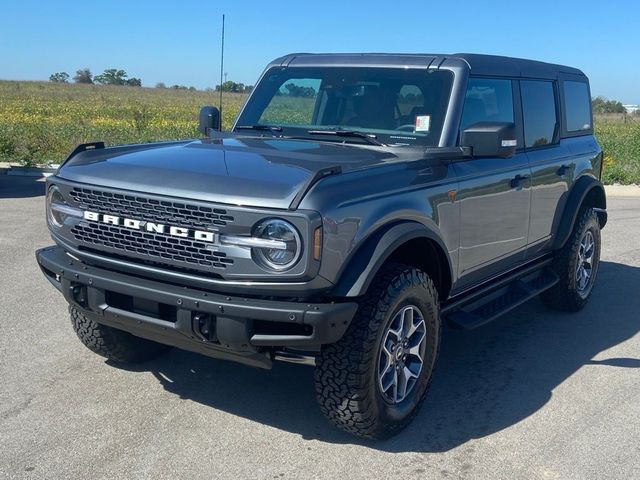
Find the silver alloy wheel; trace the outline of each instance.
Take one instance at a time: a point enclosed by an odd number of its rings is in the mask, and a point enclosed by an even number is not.
[[[590,288],[595,271],[595,263],[597,260],[595,257],[596,244],[594,236],[591,230],[587,230],[581,239],[578,251],[578,259],[576,269],[576,284],[578,293],[583,294]]]
[[[383,396],[389,403],[396,404],[402,402],[413,389],[422,371],[426,342],[426,326],[424,318],[419,309],[415,305],[404,306],[396,313],[385,332],[383,338],[379,356],[378,369],[378,385]]]

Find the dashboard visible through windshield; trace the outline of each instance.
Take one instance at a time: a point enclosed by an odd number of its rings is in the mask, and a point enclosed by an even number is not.
[[[308,137],[317,139],[379,144],[437,146],[439,142],[454,75],[448,71],[432,71],[398,68],[300,67],[296,68],[273,68],[266,72],[254,91],[236,123],[236,130],[249,129],[276,132],[284,136]]]

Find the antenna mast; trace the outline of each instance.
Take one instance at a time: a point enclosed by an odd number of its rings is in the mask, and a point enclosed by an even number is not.
[[[222,18],[222,30],[221,53],[220,76],[220,86],[219,99],[220,121],[220,130],[222,130],[222,117],[223,117],[222,113],[223,109],[222,105],[223,101],[223,82],[224,60],[224,50],[225,28],[225,16],[223,13]]]

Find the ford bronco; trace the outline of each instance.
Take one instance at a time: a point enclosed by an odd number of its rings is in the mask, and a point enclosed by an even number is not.
[[[68,301],[72,324],[80,340],[91,350],[119,363],[150,360],[172,346],[267,369],[277,360],[314,365],[317,398],[323,414],[338,427],[365,438],[385,438],[409,424],[425,398],[438,354],[443,323],[465,329],[477,328],[539,294],[548,307],[575,312],[586,305],[596,281],[601,244],[600,231],[607,221],[605,192],[601,183],[602,151],[594,138],[588,78],[578,69],[528,60],[472,54],[437,55],[401,54],[290,54],[269,64],[228,133],[220,131],[220,111],[206,106],[200,112],[201,139],[108,147],[101,142],[79,145],[47,182],[47,222],[55,245],[36,252],[43,273]]]

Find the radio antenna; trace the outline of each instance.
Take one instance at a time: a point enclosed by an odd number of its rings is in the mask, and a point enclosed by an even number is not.
[[[221,53],[220,76],[220,86],[219,99],[220,121],[220,129],[222,132],[222,122],[223,114],[222,116],[223,108],[223,82],[224,60],[224,50],[225,28],[225,16],[223,13],[222,18],[222,24],[221,47]]]

